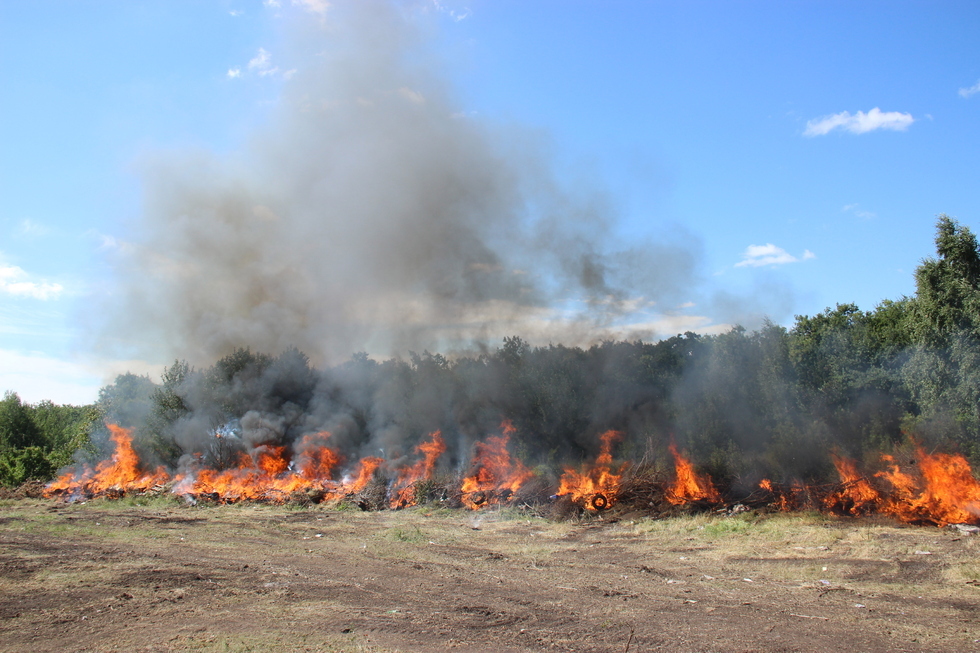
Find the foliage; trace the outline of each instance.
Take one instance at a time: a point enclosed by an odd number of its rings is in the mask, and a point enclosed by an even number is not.
[[[0,453],[0,485],[11,486],[17,486],[28,480],[47,480],[52,478],[57,468],[49,459],[44,449],[37,446],[29,446],[17,449],[11,449]]]
[[[0,485],[15,485],[31,479],[46,480],[52,478],[57,469],[68,464],[77,450],[88,446],[90,429],[100,413],[95,406],[56,405],[49,401],[43,401],[35,405],[23,403],[17,394],[8,392],[0,404]]]
[[[0,404],[0,449],[15,449],[37,445],[42,443],[42,437],[41,430],[32,418],[30,407],[23,404],[16,393],[7,392]]]

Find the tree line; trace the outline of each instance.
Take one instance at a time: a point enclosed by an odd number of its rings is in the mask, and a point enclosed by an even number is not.
[[[911,435],[926,446],[962,452],[975,464],[980,462],[980,254],[973,232],[943,214],[936,222],[936,256],[923,261],[915,271],[916,293],[865,311],[843,303],[812,316],[798,316],[790,329],[769,322],[753,332],[737,326],[719,336],[684,333],[655,343],[610,341],[584,348],[559,345],[533,346],[518,336],[505,338],[498,349],[452,359],[428,352],[378,362],[361,352],[342,364],[319,371],[295,348],[274,357],[242,348],[201,370],[179,360],[167,368],[160,383],[128,373],[102,389],[97,403],[88,407],[29,406],[9,392],[0,407],[0,483],[15,483],[27,478],[47,478],[74,454],[98,459],[102,442],[98,424],[108,420],[134,429],[141,458],[177,469],[189,455],[219,467],[234,460],[235,450],[263,443],[289,445],[306,433],[329,429],[336,445],[350,455],[405,456],[432,431],[440,429],[450,442],[449,464],[464,465],[472,442],[498,430],[503,418],[516,428],[511,447],[529,464],[558,465],[594,457],[599,433],[612,428],[624,432],[616,456],[622,460],[667,461],[666,446],[673,441],[725,487],[750,486],[764,476],[777,480],[815,482],[833,478],[830,450],[860,459],[902,447]]]

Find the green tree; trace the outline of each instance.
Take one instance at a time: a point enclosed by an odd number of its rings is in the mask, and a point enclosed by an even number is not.
[[[40,430],[42,442],[51,463],[56,469],[69,464],[76,451],[90,444],[89,435],[94,425],[101,421],[101,412],[96,405],[82,406],[58,405],[46,400],[32,406],[32,418]]]
[[[938,257],[925,260],[915,272],[917,292],[911,304],[910,318],[913,346],[908,360],[901,370],[916,405],[916,410],[906,421],[907,428],[936,441],[953,440],[969,454],[974,461],[980,461],[980,249],[972,231],[944,214],[937,219],[935,243]]]
[[[0,450],[19,449],[32,446],[43,446],[45,443],[42,436],[41,430],[32,418],[30,407],[22,403],[20,398],[16,393],[8,391],[0,403]]]
[[[962,226],[946,215],[940,215],[937,220],[935,244],[938,256],[924,261],[915,271],[916,295],[913,307],[913,335],[916,341],[928,345],[947,345],[950,339],[965,334],[974,337],[980,337],[980,252],[976,238],[970,229]]]
[[[36,446],[30,446],[14,450],[10,450],[0,453],[0,485],[17,486],[29,480],[40,480],[44,481],[52,478],[57,468],[49,459],[43,448]]]
[[[163,384],[152,392],[152,408],[146,419],[143,427],[137,430],[138,440],[133,444],[139,448],[146,448],[164,463],[175,464],[182,452],[180,448],[175,442],[173,427],[177,420],[189,414],[191,410],[184,398],[184,385],[193,373],[187,361],[176,360],[172,366],[165,368],[161,379]]]

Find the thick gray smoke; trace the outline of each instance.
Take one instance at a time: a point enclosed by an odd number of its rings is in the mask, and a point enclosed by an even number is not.
[[[241,346],[272,353],[295,346],[320,363],[334,362],[361,350],[382,356],[422,350],[455,351],[517,333],[534,341],[578,343],[620,333],[637,306],[689,300],[696,270],[696,245],[646,243],[622,248],[610,236],[614,210],[598,189],[564,189],[552,172],[548,157],[526,130],[483,123],[458,104],[414,17],[386,2],[350,2],[331,7],[324,17],[298,15],[289,35],[296,72],[287,82],[269,124],[236,156],[224,158],[203,151],[163,157],[146,170],[144,211],[131,239],[122,250],[106,342],[126,343],[131,354],[160,362],[179,358],[203,365]]]

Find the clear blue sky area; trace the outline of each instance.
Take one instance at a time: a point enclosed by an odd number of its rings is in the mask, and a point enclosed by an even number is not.
[[[420,0],[393,3],[424,47],[417,49],[451,91],[453,104],[474,123],[517,126],[544,147],[558,179],[572,187],[584,183],[605,198],[609,230],[622,241],[681,240],[697,255],[698,292],[686,309],[708,329],[732,323],[725,296],[789,327],[795,314],[813,314],[837,303],[855,302],[864,310],[914,292],[913,270],[932,253],[935,217],[944,212],[976,231],[980,228],[980,4],[973,2],[696,2]],[[329,32],[336,7],[322,0],[66,1],[0,2],[0,390],[15,390],[27,401],[87,402],[120,371],[155,372],[165,360],[120,360],[88,352],[87,311],[101,310],[92,298],[114,284],[110,259],[142,219],[146,162],[162,152],[199,150],[223,156],[238,151],[263,130],[306,64],[294,44],[305,23]]]

